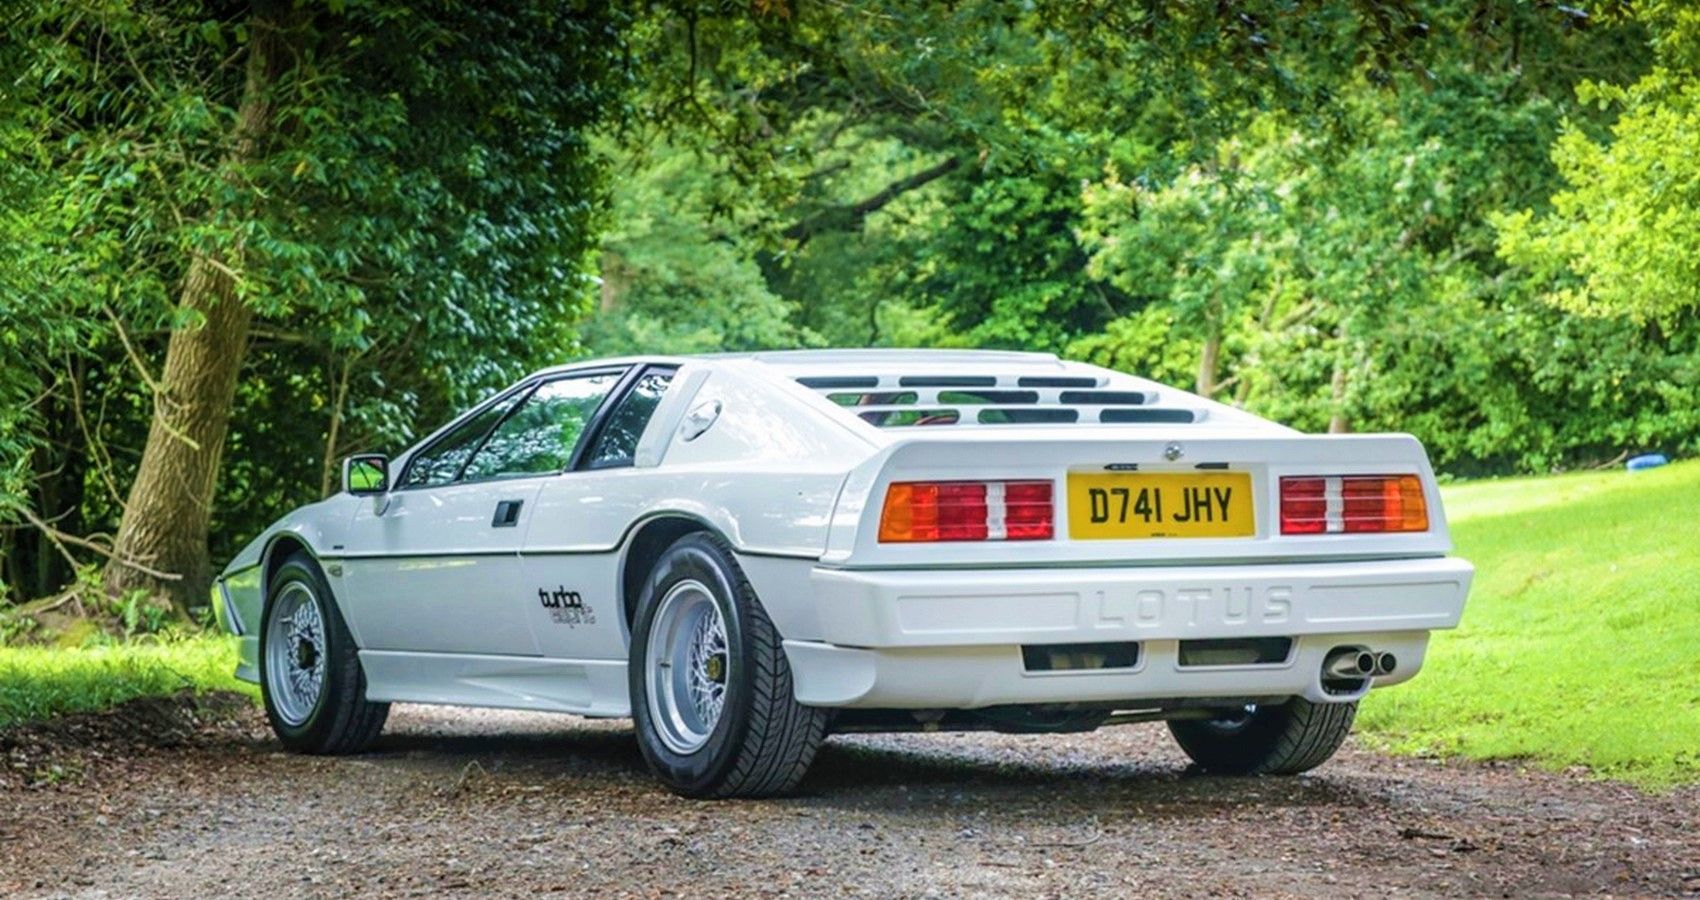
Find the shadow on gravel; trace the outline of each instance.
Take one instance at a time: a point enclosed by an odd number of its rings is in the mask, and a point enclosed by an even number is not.
[[[1171,758],[1142,756],[1138,740],[1128,745],[1129,757],[1106,756],[1111,748],[1095,743],[1072,747],[1043,739],[1011,741],[970,736],[881,735],[833,737],[822,749],[796,796],[776,803],[847,808],[906,799],[928,803],[1006,808],[1041,801],[1071,816],[1136,806],[1148,814],[1186,816],[1254,807],[1359,807],[1377,803],[1365,785],[1327,775],[1277,779],[1236,779],[1205,776]],[[628,723],[590,722],[575,717],[410,709],[400,714],[370,752],[338,761],[463,780],[472,772],[494,784],[534,785],[557,780],[591,792],[614,786],[666,793],[648,772]],[[72,716],[0,732],[0,757],[12,763],[0,771],[0,788],[27,786],[43,780],[76,779],[88,758],[188,753],[218,757],[237,755],[262,757],[283,753],[250,700],[238,694],[185,695],[130,702],[105,712]]]
[[[870,803],[888,803],[896,793],[931,803],[1000,806],[1043,798],[1074,816],[1138,805],[1150,814],[1182,817],[1247,808],[1360,807],[1376,801],[1349,781],[1325,776],[1275,779],[1217,778],[1160,758],[1108,761],[1096,755],[1049,752],[1045,744],[989,746],[965,738],[960,745],[944,746],[917,736],[835,738],[824,745],[794,798],[776,802],[847,808]],[[466,732],[452,726],[387,733],[363,759],[373,764],[439,774],[460,771],[475,764],[483,776],[527,783],[566,779],[592,791],[600,784],[642,785],[663,793],[648,772],[629,727],[584,724],[582,720],[564,718],[541,728]]]
[[[1001,804],[1014,797],[1050,796],[1066,805],[1071,816],[1094,808],[1151,807],[1160,815],[1166,804],[1175,803],[1174,816],[1194,816],[1203,810],[1229,810],[1245,807],[1352,807],[1373,804],[1373,798],[1347,782],[1322,776],[1270,779],[1213,777],[1190,768],[1153,761],[1109,762],[1098,760],[1023,760],[973,747],[954,752],[930,747],[905,747],[895,740],[891,745],[873,746],[835,742],[823,748],[799,793],[830,803],[841,799],[853,805],[863,793],[895,787],[926,799],[946,799],[953,802],[996,801]]]
[[[504,770],[529,777],[595,778],[606,774],[623,779],[648,773],[630,729],[567,728],[537,732],[498,732],[471,734],[409,733],[385,734],[362,758],[372,762],[436,769],[457,769],[476,761],[492,773]]]

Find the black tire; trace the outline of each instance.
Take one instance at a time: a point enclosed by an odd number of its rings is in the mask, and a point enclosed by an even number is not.
[[[759,797],[786,793],[800,783],[825,736],[830,711],[801,705],[795,700],[792,680],[781,637],[725,542],[708,532],[695,532],[681,538],[660,555],[644,585],[635,613],[630,654],[629,678],[634,724],[640,749],[651,770],[676,793],[695,798]],[[724,703],[703,745],[685,754],[670,748],[659,731],[649,691],[649,652],[654,624],[663,602],[678,585],[692,581],[707,589],[725,630]]]
[[[1317,703],[1296,697],[1279,706],[1258,706],[1247,716],[1216,720],[1175,720],[1168,722],[1170,731],[1184,752],[1203,770],[1216,774],[1239,775],[1294,775],[1311,770],[1330,759],[1349,735],[1357,707],[1357,703]]]
[[[259,667],[262,697],[269,723],[283,746],[295,752],[332,755],[357,753],[367,748],[381,732],[389,711],[389,704],[366,701],[366,680],[358,658],[358,650],[317,562],[302,552],[285,560],[268,583],[266,608],[259,635]],[[267,659],[274,621],[279,609],[276,599],[297,593],[298,585],[308,588],[308,601],[318,610],[324,638],[322,686],[304,721],[293,722],[281,710]]]

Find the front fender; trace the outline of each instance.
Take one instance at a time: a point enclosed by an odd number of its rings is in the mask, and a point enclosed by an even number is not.
[[[240,637],[240,659],[236,676],[251,681],[257,680],[256,660],[258,635],[264,608],[265,575],[273,553],[279,542],[287,538],[305,546],[314,556],[333,555],[341,549],[358,503],[371,500],[346,494],[339,494],[325,500],[296,509],[271,524],[234,556],[215,581],[211,598],[216,618],[221,629]]]

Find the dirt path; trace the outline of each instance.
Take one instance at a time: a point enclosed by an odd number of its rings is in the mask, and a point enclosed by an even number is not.
[[[649,779],[626,725],[518,713],[398,707],[376,753],[345,759],[305,758],[278,753],[256,712],[229,699],[204,707],[181,700],[149,703],[0,737],[0,896],[187,897],[595,893],[615,895],[1137,895],[1700,894],[1700,790],[1650,798],[1628,788],[1494,766],[1390,759],[1350,748],[1312,777],[1233,781],[1191,775],[1160,727],[1139,726],[1052,738],[952,735],[834,738],[797,799],[703,804],[673,797]]]

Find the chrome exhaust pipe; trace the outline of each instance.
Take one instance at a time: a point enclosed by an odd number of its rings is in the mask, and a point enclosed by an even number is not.
[[[1393,674],[1397,666],[1397,659],[1391,652],[1383,652],[1376,655],[1374,675],[1379,676],[1384,676]]]
[[[1376,674],[1378,660],[1375,654],[1356,648],[1339,648],[1329,654],[1323,665],[1324,676],[1333,679],[1362,679]]]

